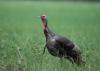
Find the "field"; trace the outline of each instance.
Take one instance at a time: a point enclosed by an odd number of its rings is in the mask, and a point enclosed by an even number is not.
[[[12,1],[14,2],[9,1],[11,2],[0,2],[0,71],[100,71],[100,46],[100,3],[92,3],[68,2],[21,2],[23,1],[17,2]],[[82,55],[84,59],[85,61],[86,59],[86,65],[84,66],[77,66],[73,65],[67,60],[63,59],[63,62],[61,63],[60,59],[56,57],[51,56],[46,49],[46,53],[44,55],[42,54],[44,45],[45,43],[45,39],[42,28],[42,23],[39,17],[37,17],[43,14],[46,14],[48,17],[48,23],[51,30],[56,33],[67,37],[79,45],[82,51]]]

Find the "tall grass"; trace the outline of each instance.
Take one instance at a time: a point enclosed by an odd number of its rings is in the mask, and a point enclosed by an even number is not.
[[[100,66],[100,58],[99,54],[100,48],[100,38],[99,40],[100,34],[100,27],[99,29],[100,23],[100,4],[98,3],[81,3],[53,2],[13,2],[9,1],[11,2],[0,2],[0,71],[46,71],[99,71],[100,69],[99,64]],[[67,60],[63,59],[63,62],[61,63],[60,59],[52,56],[49,54],[47,50],[46,49],[46,53],[44,55],[42,54],[45,41],[44,35],[42,30],[42,26],[40,18],[37,17],[43,14],[46,14],[48,17],[48,21],[50,29],[55,32],[61,35],[65,36],[69,38],[79,45],[83,53],[83,57],[86,61],[86,65],[77,67],[78,66],[74,66]],[[61,65],[62,63],[62,67]]]

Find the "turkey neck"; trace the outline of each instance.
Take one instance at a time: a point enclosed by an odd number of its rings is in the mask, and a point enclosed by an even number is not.
[[[48,26],[47,20],[43,21],[42,19],[43,25],[43,29],[46,39],[46,40],[53,37],[54,35],[53,31],[52,33]]]

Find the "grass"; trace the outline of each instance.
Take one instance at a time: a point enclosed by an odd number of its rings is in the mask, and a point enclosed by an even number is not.
[[[98,3],[84,3],[64,2],[21,2],[12,1],[8,2],[0,2],[0,71],[99,71],[100,69],[100,58],[99,54],[100,48],[100,23],[100,4]],[[77,67],[78,66],[74,66],[67,60],[63,59],[62,66],[61,65],[60,59],[52,56],[49,54],[47,50],[46,49],[46,53],[43,55],[42,56],[43,49],[45,42],[45,38],[42,30],[42,26],[40,18],[38,18],[39,15],[43,15],[41,14],[46,14],[48,17],[49,26],[51,29],[53,31],[61,35],[65,36],[69,38],[75,42],[79,45],[83,53],[83,57],[86,61],[86,65]]]

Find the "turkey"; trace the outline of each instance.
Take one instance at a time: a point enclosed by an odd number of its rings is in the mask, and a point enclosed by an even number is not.
[[[41,18],[43,25],[43,29],[46,40],[46,45],[45,43],[43,54],[45,53],[45,48],[47,48],[48,52],[53,56],[55,56],[61,58],[65,58],[72,62],[72,65],[74,63],[78,65],[82,64],[83,60],[82,61],[81,53],[80,49],[77,45],[67,38],[56,34],[51,31],[48,26],[48,23],[46,15],[42,15]]]

